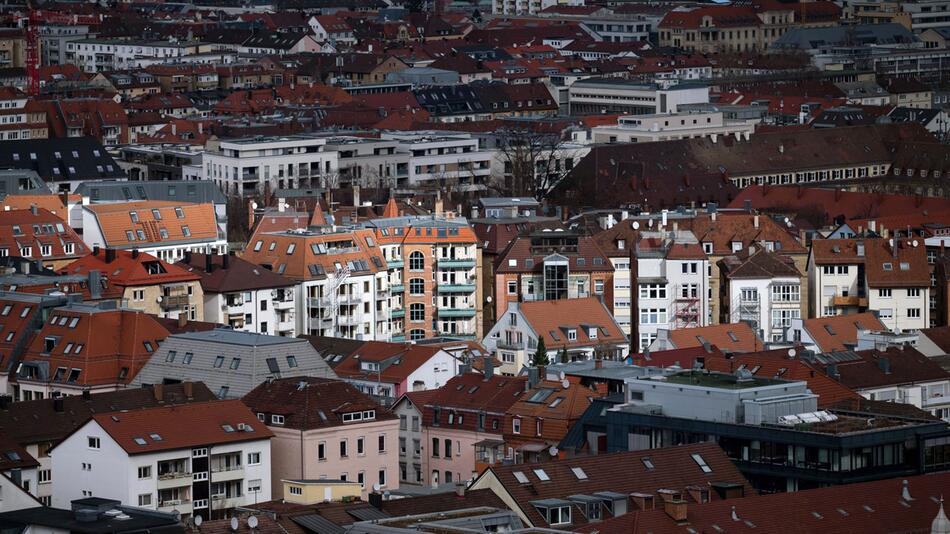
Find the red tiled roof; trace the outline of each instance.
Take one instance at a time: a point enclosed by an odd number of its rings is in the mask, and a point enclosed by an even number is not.
[[[839,315],[807,319],[803,321],[803,327],[815,342],[821,352],[827,352],[848,350],[847,345],[852,346],[856,345],[858,329],[880,331],[887,329],[874,314],[867,312],[857,314]]]
[[[333,368],[334,372],[342,378],[363,379],[397,384],[407,379],[409,375],[427,363],[440,352],[441,348],[422,345],[383,342],[377,341],[367,341]],[[399,362],[388,366],[379,373],[361,370],[360,361],[381,362],[398,356]]]
[[[311,430],[344,425],[343,414],[360,411],[375,410],[375,421],[395,419],[395,415],[381,407],[378,403],[351,384],[345,381],[311,377],[296,377],[263,382],[244,396],[242,400],[254,413],[275,414],[285,415],[284,427],[305,430]]]
[[[626,338],[619,326],[599,298],[594,297],[572,299],[546,300],[520,303],[519,308],[527,323],[544,342],[549,351],[559,348],[591,347],[603,343],[617,344],[626,342]],[[567,328],[576,330],[576,339],[572,341],[568,340]],[[596,329],[596,336],[591,338],[588,328]]]
[[[950,379],[950,374],[939,365],[911,347],[890,347],[886,350],[867,350],[855,352],[860,359],[835,362],[835,377],[841,384],[854,389],[861,389],[900,385],[931,381],[945,381]],[[828,368],[816,362],[812,365],[819,368],[824,367],[824,371],[829,372]]]
[[[764,345],[752,328],[746,323],[736,323],[705,326],[707,327],[673,329],[669,331],[669,337],[673,345],[678,348],[703,346],[703,340],[727,353],[742,353],[759,351],[763,349]]]
[[[8,255],[46,261],[76,259],[88,253],[88,248],[76,232],[59,216],[44,208],[36,208],[35,213],[30,209],[0,211],[0,248],[6,249]],[[67,244],[72,244],[73,251],[67,254],[65,248]],[[44,247],[49,247],[49,254],[44,253]],[[24,248],[29,248],[29,254],[24,254]]]
[[[168,263],[149,254],[133,251],[115,250],[115,258],[110,262],[106,261],[106,252],[101,250],[97,254],[93,253],[73,262],[58,271],[62,274],[79,274],[88,275],[89,271],[96,270],[101,272],[111,285],[123,287],[132,286],[148,286],[169,283],[192,281],[198,281],[200,277],[178,266]],[[149,272],[149,267],[160,270],[162,272]]]

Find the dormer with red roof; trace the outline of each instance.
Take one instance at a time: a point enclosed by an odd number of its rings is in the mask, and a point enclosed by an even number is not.
[[[57,215],[44,208],[39,208],[34,205],[27,209],[17,209],[0,212],[0,256],[15,256],[41,261],[44,267],[57,269],[89,253],[89,249],[75,231]]]

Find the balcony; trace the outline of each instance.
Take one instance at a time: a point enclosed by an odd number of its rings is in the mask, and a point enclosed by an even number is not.
[[[437,310],[438,318],[470,318],[475,316],[477,310],[470,308],[441,308]]]
[[[398,334],[400,335],[395,335],[391,336],[391,342],[405,342],[406,338],[404,334]]]
[[[292,296],[289,300],[274,300],[273,303],[275,309],[281,310],[285,310],[293,308],[295,303],[295,301]]]
[[[170,472],[158,475],[157,484],[157,489],[163,489],[186,486],[191,486],[192,482],[192,473],[188,472]]]
[[[396,310],[392,310],[390,314],[390,318],[392,319],[403,318],[405,317],[405,309],[400,309]]]
[[[402,269],[404,266],[404,260],[398,259],[400,260],[387,260],[387,265],[389,269]]]
[[[187,295],[166,295],[162,297],[161,307],[164,311],[181,309],[189,304],[191,298]]]
[[[854,307],[866,307],[868,304],[868,300],[866,297],[846,295],[848,296],[840,295],[835,295],[832,300],[833,306]]]
[[[276,329],[279,332],[284,332],[291,331],[295,328],[296,324],[292,318],[287,320],[282,320],[277,322]]]
[[[471,268],[475,267],[475,258],[443,258],[437,260],[437,265],[439,269],[446,268],[454,269],[457,268]]]
[[[362,316],[352,315],[337,315],[337,324],[344,326],[357,326],[362,324],[363,320]]]
[[[232,465],[230,466],[222,466],[212,467],[211,480],[213,482],[219,482],[243,479],[245,475],[243,465]]]
[[[363,294],[344,294],[337,297],[338,302],[343,305],[350,305],[359,304],[363,302]]]
[[[506,350],[525,350],[525,341],[510,341],[500,340],[496,342],[497,349]]]
[[[398,294],[404,292],[404,284],[393,284],[391,285],[390,286],[390,293],[394,293]]]
[[[476,285],[473,283],[461,283],[459,284],[452,284],[438,285],[437,290],[438,293],[473,293],[476,289]]]
[[[171,499],[171,500],[158,501],[158,511],[165,512],[171,512],[172,510],[176,510],[183,514],[191,513],[192,507],[192,501],[185,499]]]
[[[324,308],[330,305],[330,299],[326,297],[314,298],[312,297],[307,299],[307,303],[308,307],[313,308]]]

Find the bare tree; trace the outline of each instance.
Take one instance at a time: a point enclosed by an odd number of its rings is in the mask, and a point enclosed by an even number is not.
[[[540,201],[545,199],[570,171],[572,166],[565,163],[570,159],[570,149],[565,146],[565,138],[559,133],[535,132],[523,129],[507,128],[498,132],[498,142],[499,155],[504,166],[502,182],[494,184],[493,189],[510,196],[530,196]]]

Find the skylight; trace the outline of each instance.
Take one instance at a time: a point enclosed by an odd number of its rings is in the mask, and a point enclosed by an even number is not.
[[[533,471],[536,476],[542,481],[549,481],[550,479],[547,473],[542,469],[534,469]]]
[[[232,425],[228,424],[224,424],[223,426],[222,424],[222,429],[227,433],[232,433],[235,431]]]
[[[707,464],[702,456],[697,453],[691,455],[692,458],[702,470],[704,473],[708,473],[712,472],[712,468]]]
[[[643,457],[645,458],[641,458],[641,460],[646,469],[651,470],[653,470],[655,467],[650,457]]]
[[[529,483],[529,480],[523,472],[519,471],[514,471],[513,474],[517,481],[522,484],[526,484]]]
[[[151,433],[149,436],[152,440],[157,441],[162,441],[163,439],[161,435],[156,433]]]
[[[141,446],[143,446],[147,445],[147,441],[143,438],[141,437],[135,437],[133,439],[135,443]]]
[[[586,480],[588,477],[585,471],[580,467],[572,467],[571,470],[578,480]]]

